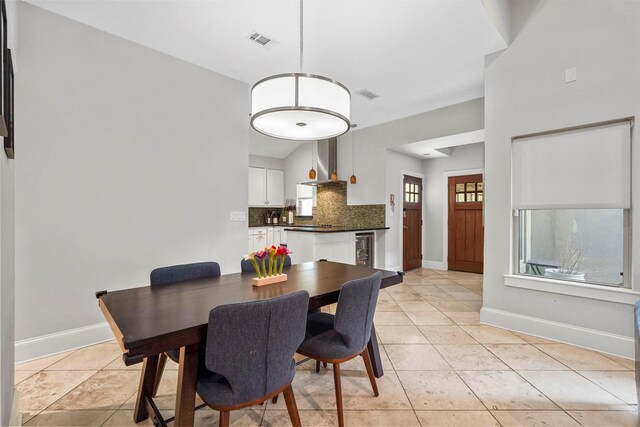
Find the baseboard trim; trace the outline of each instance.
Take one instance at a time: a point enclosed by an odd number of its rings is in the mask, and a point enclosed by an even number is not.
[[[433,269],[438,270],[442,270],[446,271],[447,269],[444,262],[440,261],[432,261],[423,259],[422,262],[422,267],[425,268]]]
[[[22,426],[22,414],[20,410],[19,399],[19,391],[15,386],[13,392],[13,397],[11,411],[9,421],[9,426],[13,427],[14,426]]]
[[[618,335],[558,322],[527,316],[505,311],[483,307],[480,312],[480,322],[482,323],[557,341],[609,354],[631,359],[635,359],[635,345],[634,338]]]
[[[110,340],[114,338],[111,330],[107,322],[96,324],[32,338],[18,341],[15,344],[15,362],[19,363],[91,345]]]

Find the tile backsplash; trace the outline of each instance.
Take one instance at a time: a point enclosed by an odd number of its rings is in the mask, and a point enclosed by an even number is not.
[[[335,226],[342,226],[362,228],[376,228],[385,226],[385,204],[365,205],[347,205],[347,184],[341,183],[337,184],[325,185],[317,187],[317,206],[313,208],[313,218],[305,217],[296,217],[294,223],[298,225],[314,225],[329,224]],[[249,208],[249,226],[257,226],[264,225],[264,212],[271,210],[276,210],[271,208]],[[281,214],[281,210],[277,210]]]

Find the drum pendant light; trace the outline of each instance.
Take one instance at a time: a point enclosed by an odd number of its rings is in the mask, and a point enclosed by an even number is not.
[[[294,140],[315,140],[332,138],[346,133],[350,127],[350,106],[351,98],[350,91],[342,84],[327,77],[302,72],[303,66],[303,0],[300,0],[300,69],[298,73],[279,74],[267,77],[255,83],[251,91],[252,110],[250,124],[256,131],[272,137]]]

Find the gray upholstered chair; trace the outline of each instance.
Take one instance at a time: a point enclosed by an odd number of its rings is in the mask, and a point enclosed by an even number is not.
[[[150,277],[150,283],[151,287],[162,286],[184,281],[219,277],[221,274],[219,263],[215,262],[202,262],[195,263],[162,267],[152,270]],[[166,363],[168,357],[178,364],[180,349],[175,349],[160,355],[153,392],[154,397],[157,393]]]
[[[249,260],[243,260],[245,259],[241,260],[241,272],[244,273],[255,273],[255,270],[252,264]],[[285,255],[285,261],[284,266],[287,267],[291,266],[291,259],[289,255]],[[267,257],[266,261],[266,265],[268,269],[269,263],[269,261]],[[279,262],[278,265],[279,267]]]
[[[316,360],[316,371],[319,371],[319,362],[332,363],[333,367],[339,426],[344,426],[340,370],[340,364],[362,355],[375,397],[379,395],[367,346],[371,336],[374,314],[382,277],[382,273],[378,272],[369,277],[348,282],[343,285],[340,292],[335,315],[322,312],[316,312],[308,314],[306,337],[297,352],[303,355]]]
[[[296,364],[293,357],[298,347],[304,338],[309,299],[308,291],[299,291],[267,300],[226,305],[217,307],[210,311],[205,356],[205,366],[200,369],[198,374],[197,391],[202,400],[213,409],[220,411],[220,426],[229,426],[230,411],[255,405],[283,393],[291,421],[294,426],[300,426],[300,420],[291,384],[295,376]]]

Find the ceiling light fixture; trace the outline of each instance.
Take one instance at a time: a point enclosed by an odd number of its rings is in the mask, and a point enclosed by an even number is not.
[[[314,180],[316,179],[316,172],[314,168],[314,144],[312,141],[311,145],[312,153],[311,161],[312,160],[311,164],[311,168],[309,171],[308,175],[309,179]]]
[[[257,82],[251,89],[252,112],[250,122],[252,127],[260,133],[277,138],[295,140],[315,140],[336,137],[347,132],[350,127],[350,111],[351,95],[346,86],[332,79],[317,75],[303,73],[303,0],[300,0],[300,69],[298,73],[279,74],[267,77]]]

